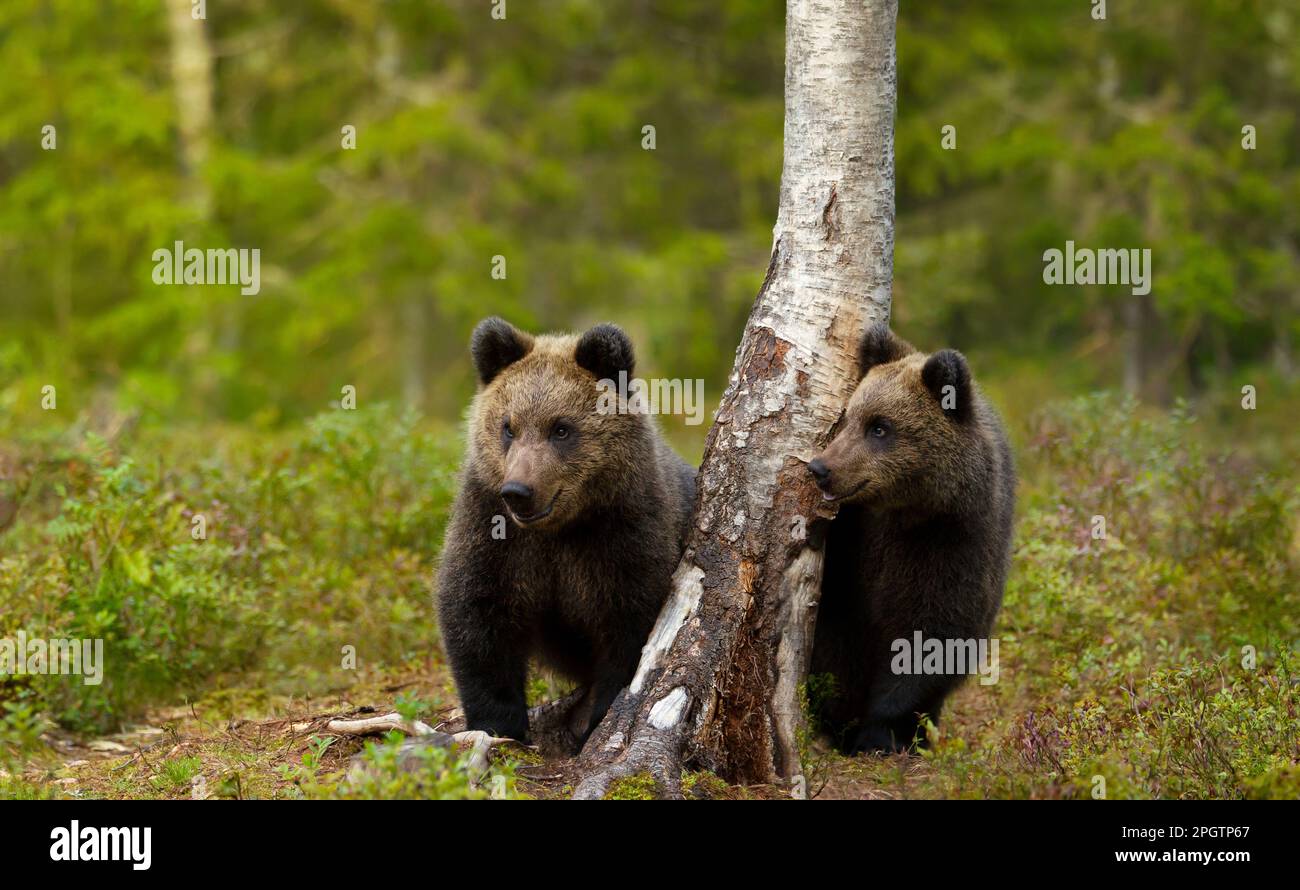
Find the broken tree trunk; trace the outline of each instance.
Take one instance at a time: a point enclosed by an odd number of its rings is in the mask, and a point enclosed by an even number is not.
[[[856,384],[856,347],[869,322],[888,318],[892,272],[894,193],[893,128],[896,93],[895,34],[896,0],[787,0],[784,157],[779,210],[769,268],[744,332],[731,377],[707,442],[692,529],[667,603],[645,648],[635,677],[583,749],[575,798],[600,798],[617,778],[649,772],[664,796],[680,796],[680,770],[687,762],[741,783],[795,782],[800,775],[801,691],[807,673],[820,584],[825,523],[830,516],[804,465],[826,442]]]

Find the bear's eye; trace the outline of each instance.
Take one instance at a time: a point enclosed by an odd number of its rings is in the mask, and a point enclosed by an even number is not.
[[[571,435],[572,429],[568,424],[562,423],[558,423],[554,428],[552,432],[552,438],[559,440],[565,440]]]
[[[886,419],[875,419],[868,425],[867,432],[870,437],[878,439],[885,439],[892,431],[892,425]]]
[[[514,438],[514,434],[510,427],[509,417],[502,420],[502,426],[501,433],[503,438],[507,440],[511,440]]]

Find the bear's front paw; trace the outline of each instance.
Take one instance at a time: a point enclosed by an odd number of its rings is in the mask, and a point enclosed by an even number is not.
[[[514,740],[522,744],[528,742],[528,726],[527,711],[516,714],[466,715],[466,729],[483,731],[494,737],[506,738]]]
[[[907,753],[911,739],[898,739],[888,726],[881,724],[870,724],[859,731],[845,752],[850,756],[856,756],[860,754],[879,755],[898,753]]]

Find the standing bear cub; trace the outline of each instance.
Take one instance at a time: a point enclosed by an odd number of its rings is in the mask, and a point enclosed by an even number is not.
[[[925,743],[918,714],[936,721],[943,702],[964,678],[945,663],[945,673],[895,672],[898,657],[917,637],[944,642],[987,639],[1001,602],[1009,558],[1013,518],[1015,479],[1011,454],[1001,422],[974,384],[965,358],[953,349],[922,355],[879,322],[866,333],[859,348],[860,382],[847,407],[841,429],[826,449],[807,465],[826,500],[843,502],[829,529],[811,672],[833,675],[833,684],[816,716],[845,753],[905,750],[915,741]]]
[[[694,490],[694,471],[669,448],[648,414],[598,411],[598,381],[632,375],[634,360],[630,339],[615,325],[598,325],[580,336],[529,336],[496,317],[481,321],[472,335],[471,352],[481,385],[469,412],[467,453],[438,572],[438,606],[442,636],[469,728],[521,740],[527,739],[526,672],[531,657],[588,689],[574,713],[589,715],[574,730],[584,740],[634,674],[640,653],[670,588],[670,578],[681,556]]]

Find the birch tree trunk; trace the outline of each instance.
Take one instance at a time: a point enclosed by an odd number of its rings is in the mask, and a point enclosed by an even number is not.
[[[784,156],[779,212],[768,271],[748,320],[732,374],[706,445],[693,524],[670,596],[646,646],[636,676],[587,743],[577,763],[581,776],[574,798],[600,798],[614,779],[648,772],[664,796],[680,796],[680,770],[686,762],[744,784],[795,781],[800,774],[801,691],[810,661],[828,512],[804,465],[827,441],[856,383],[856,347],[869,322],[888,318],[892,275],[894,196],[893,130],[896,95],[895,28],[897,0],[787,0]]]
[[[170,36],[170,63],[175,93],[181,158],[188,198],[198,210],[200,216],[206,218],[211,205],[211,195],[201,172],[209,156],[213,115],[212,92],[212,56],[205,30],[206,21],[193,18],[190,0],[164,0]]]

